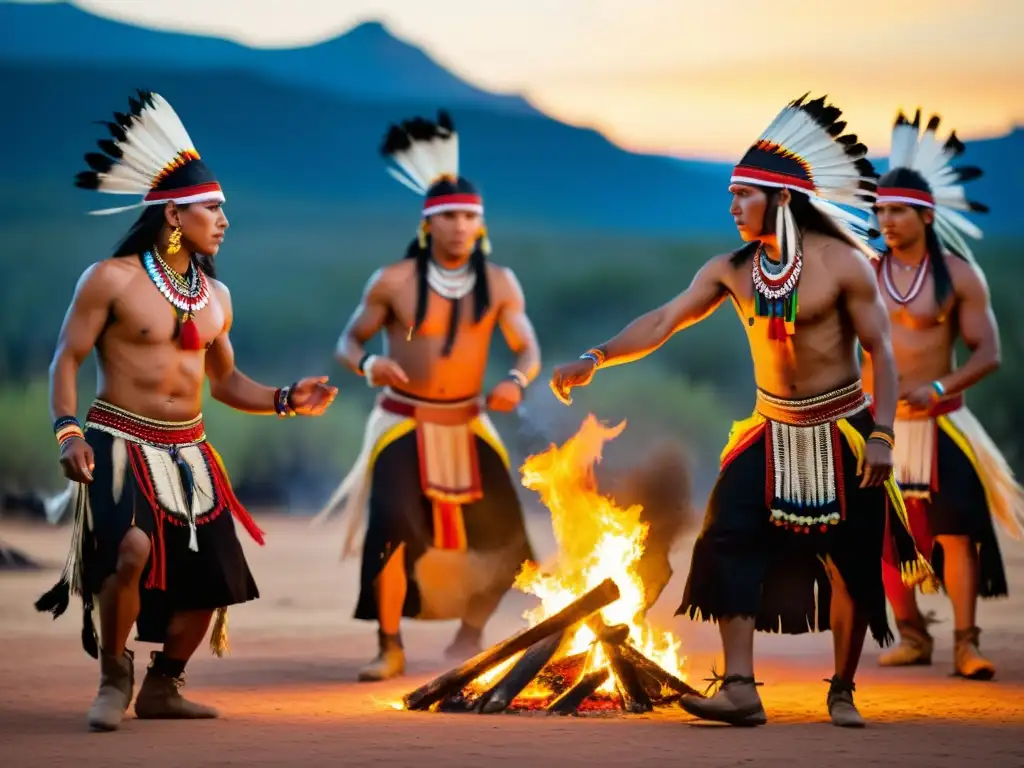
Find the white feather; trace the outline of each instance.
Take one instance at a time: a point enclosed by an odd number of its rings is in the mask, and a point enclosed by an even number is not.
[[[426,194],[426,189],[414,182],[398,171],[391,167],[386,168],[387,173],[409,189],[418,194],[422,195]]]
[[[113,208],[94,211],[89,212],[90,215],[107,215],[119,213],[139,208],[146,204],[141,201],[132,205]]]
[[[403,150],[403,151],[392,154],[391,158],[408,177],[425,192],[427,188],[427,183],[420,169],[415,166],[411,161],[408,152]]]
[[[981,229],[963,215],[953,210],[943,210],[941,213],[944,218],[961,233],[975,239],[983,239],[983,233]]]
[[[148,113],[166,140],[167,145],[172,146],[179,150],[194,149],[194,145],[188,133],[179,117],[168,102],[160,94],[152,93],[151,97],[154,107],[142,111]]]
[[[933,190],[933,197],[937,206],[941,206],[957,210],[966,211],[971,209],[964,190],[962,186],[950,186]]]
[[[948,211],[936,210],[935,214],[934,225],[940,240],[945,244],[962,255],[971,262],[974,263],[974,257],[972,252],[967,243],[956,228],[947,218]]]
[[[906,123],[895,125],[892,133],[890,159],[890,169],[901,167],[912,168],[916,154],[919,134],[917,129],[913,125]]]
[[[110,194],[120,194],[145,195],[149,190],[148,186],[135,180],[120,178],[107,174],[97,174],[98,184],[98,190]]]

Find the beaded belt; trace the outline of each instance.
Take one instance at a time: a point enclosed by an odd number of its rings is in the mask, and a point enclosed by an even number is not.
[[[165,422],[142,417],[101,400],[95,400],[88,411],[85,427],[95,429],[129,441],[162,448],[175,447],[185,447],[202,443],[206,440],[205,430],[201,414],[186,422]]]
[[[424,422],[443,424],[465,424],[480,414],[481,407],[478,398],[473,398],[456,401],[442,401],[422,400],[395,391],[389,388],[378,397],[378,405],[387,412]]]
[[[843,388],[809,398],[795,400],[779,398],[758,389],[757,393],[756,410],[768,420],[784,424],[799,426],[811,426],[827,423],[851,416],[869,405],[869,398],[863,391],[861,381],[859,380]]]

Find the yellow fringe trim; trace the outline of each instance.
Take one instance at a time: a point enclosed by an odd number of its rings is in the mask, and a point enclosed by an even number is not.
[[[750,417],[733,423],[730,430],[727,442],[720,455],[720,463],[751,433],[766,422],[766,417],[755,411]]]
[[[920,585],[922,592],[932,592],[938,589],[937,579],[930,564],[918,550],[916,561],[909,564],[900,564],[901,578],[904,584],[911,587]],[[857,475],[863,472],[866,441],[859,431],[851,425],[847,419],[838,419],[837,426],[857,459]],[[884,484],[890,503],[894,506],[900,521],[907,533],[912,538],[908,515],[902,494],[896,481],[894,471],[890,473]],[[855,514],[855,510],[850,511]]]
[[[213,654],[221,659],[226,653],[230,653],[230,648],[228,640],[227,619],[227,607],[222,607],[217,609],[215,618],[210,637],[210,647]]]

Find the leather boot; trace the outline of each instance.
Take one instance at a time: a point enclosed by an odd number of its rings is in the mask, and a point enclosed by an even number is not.
[[[378,631],[379,652],[377,657],[359,672],[358,678],[359,682],[372,682],[390,679],[405,674],[405,657],[400,634],[391,635]]]
[[[768,720],[757,690],[760,683],[756,683],[754,678],[737,675],[729,675],[721,679],[721,686],[715,694],[707,698],[694,695],[683,696],[679,702],[680,707],[690,714],[701,719],[738,726],[749,726],[764,725]]]
[[[101,678],[98,692],[88,713],[87,722],[92,730],[101,731],[112,731],[118,728],[131,702],[134,686],[134,659],[131,651],[126,648],[120,657],[101,652],[100,661]]]
[[[901,640],[895,648],[879,656],[879,665],[887,667],[926,665],[931,665],[934,645],[934,640],[927,630],[928,619],[924,618],[922,622],[896,622]]]
[[[980,628],[973,627],[968,629],[955,631],[955,671],[958,676],[974,680],[991,680],[995,674],[995,668],[992,663],[981,655],[979,648]]]
[[[845,682],[834,676],[834,677],[825,681],[831,683],[827,696],[827,707],[833,724],[840,727],[857,728],[863,728],[866,724],[856,707],[853,700],[853,694],[855,690],[855,684],[851,682]]]
[[[446,648],[445,653],[446,658],[452,661],[463,662],[482,652],[482,630],[472,627],[462,622],[451,644]]]
[[[185,685],[185,676],[183,670],[174,676],[161,670],[158,661],[158,653],[154,652],[153,657],[135,702],[136,716],[141,719],[206,719],[217,718],[219,714],[216,709],[184,699],[179,690]]]

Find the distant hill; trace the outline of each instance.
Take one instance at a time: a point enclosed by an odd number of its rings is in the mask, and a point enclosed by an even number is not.
[[[632,153],[619,148],[595,131],[568,126],[541,113],[519,97],[489,93],[455,77],[417,48],[393,37],[383,25],[369,22],[320,45],[286,50],[253,49],[220,39],[148,30],[96,17],[67,4],[0,4],[0,98],[5,106],[0,138],[6,148],[0,191],[0,219],[79,213],[107,202],[71,188],[71,179],[102,129],[93,123],[126,106],[127,97],[136,87],[159,91],[176,105],[200,150],[226,183],[234,203],[286,200],[297,209],[342,210],[350,214],[415,216],[415,197],[385,175],[376,149],[389,122],[443,106],[451,110],[462,135],[463,171],[484,188],[490,220],[539,231],[602,231],[660,237],[731,236],[734,232],[726,206],[729,165]],[[1024,167],[1024,130],[1005,137],[969,143],[965,162],[981,164],[987,175],[972,184],[972,194],[992,207],[992,213],[978,221],[991,236],[1017,234],[1020,230],[1010,196]]]
[[[490,93],[469,84],[448,72],[420,49],[396,38],[380,22],[367,22],[338,37],[313,46],[289,49],[255,49],[222,39],[141,28],[94,15],[66,3],[0,3],[0,56],[8,60],[46,64],[88,64],[172,68],[178,71],[237,70],[256,72],[289,85],[316,87],[341,96],[376,102],[435,103],[439,100],[454,106],[474,105],[504,112],[535,114],[536,110],[520,97]]]

